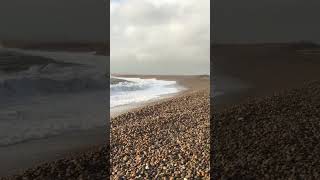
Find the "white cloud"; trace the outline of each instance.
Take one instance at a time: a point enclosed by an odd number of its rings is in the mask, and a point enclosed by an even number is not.
[[[118,1],[113,0],[111,3],[111,20],[110,24],[111,28],[110,36],[111,44],[111,71],[115,73],[129,73],[152,74],[200,74],[209,73],[210,34],[210,0],[127,0]]]

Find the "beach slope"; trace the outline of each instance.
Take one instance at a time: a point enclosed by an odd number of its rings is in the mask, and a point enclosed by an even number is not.
[[[319,179],[320,159],[319,153],[320,149],[320,138],[319,134],[320,130],[320,82],[311,82],[302,87],[288,90],[265,97],[251,99],[217,112],[214,112],[212,121],[214,135],[212,133],[213,140],[213,171],[217,179],[226,179],[230,178],[239,179]]]
[[[199,177],[209,179],[209,163],[210,159],[209,136],[210,129],[209,120],[210,113],[209,94],[208,89],[188,93],[182,96],[173,98],[166,101],[147,106],[133,112],[129,112],[112,119],[111,124],[111,149],[112,173],[111,177],[115,179],[122,177],[130,178],[139,177],[145,178],[182,177]]]

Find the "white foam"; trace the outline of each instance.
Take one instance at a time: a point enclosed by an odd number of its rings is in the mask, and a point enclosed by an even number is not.
[[[177,85],[176,81],[169,81],[153,79],[130,78],[117,77],[115,78],[125,80],[125,82],[121,82],[110,86],[110,104],[111,108],[119,106],[142,102],[161,97],[161,96],[169,94],[176,93],[179,91],[179,87]]]

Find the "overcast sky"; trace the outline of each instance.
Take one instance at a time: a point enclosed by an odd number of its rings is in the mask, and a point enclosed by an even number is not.
[[[211,26],[212,36],[216,42],[227,42],[284,41],[307,40],[320,41],[320,25],[317,18],[320,17],[320,0],[215,0],[210,3],[215,6],[211,9],[213,17]],[[31,40],[54,40],[58,41],[65,40],[100,40],[108,37],[109,33],[107,26],[109,19],[106,15],[105,6],[109,4],[109,0],[0,0],[0,39]],[[175,11],[176,15],[172,12],[174,8],[173,5],[162,5],[161,8],[146,4],[146,0],[139,1],[135,0],[130,0],[130,4],[135,4],[134,7],[140,9],[135,11],[126,9],[126,10],[117,11],[116,16],[127,11],[136,17],[142,16],[147,22],[154,18],[163,23],[166,18],[171,16],[181,15],[181,12]],[[200,8],[204,4],[209,4],[208,0],[199,0],[199,2],[191,0],[158,0],[162,2],[185,3],[195,4],[192,13],[197,15]],[[123,3],[121,6],[129,6],[127,0],[116,0]],[[188,16],[192,16],[190,10],[185,11]],[[206,11],[202,11],[199,15],[203,16]],[[163,9],[167,14],[158,12]],[[143,16],[146,12],[150,17]],[[131,24],[137,20],[132,21],[133,17],[131,17]],[[153,15],[149,14],[156,9]],[[116,6],[116,1],[111,2]],[[121,19],[127,17],[121,15]],[[174,5],[178,7],[183,5]]]
[[[109,28],[107,25],[109,17],[106,17],[108,13],[106,9],[107,4],[107,0],[0,0],[0,40],[22,40],[45,41],[105,41],[109,36]]]
[[[146,73],[150,72],[159,73],[203,73],[208,71],[209,37],[209,0],[111,0],[111,41],[112,71],[122,73]],[[318,20],[320,16],[320,0],[214,0],[212,2],[211,35],[214,42],[277,42],[307,40],[320,42],[320,24]],[[107,0],[0,0],[0,40],[76,41],[90,40],[99,41],[109,38],[109,20],[105,6],[109,4]]]
[[[295,41],[306,40],[320,42],[320,25],[319,21],[320,13],[320,0],[214,0],[213,3],[212,15],[213,15],[211,27],[212,27],[212,37],[215,42],[272,42]]]
[[[110,20],[111,28],[110,32],[111,48],[111,73],[117,73],[140,74],[209,74],[209,67],[210,27],[210,0],[119,0],[111,0],[111,15]]]

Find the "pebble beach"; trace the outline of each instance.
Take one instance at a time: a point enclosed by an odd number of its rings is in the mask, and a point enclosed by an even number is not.
[[[104,146],[93,148],[89,150],[77,152],[71,155],[61,159],[41,164],[35,167],[24,170],[16,175],[2,178],[1,180],[22,179],[36,179],[61,180],[65,179],[102,180],[110,178],[113,179],[155,179],[159,178],[174,179],[210,179],[210,118],[209,77],[191,77],[167,77],[162,79],[175,79],[189,89],[172,97],[168,97],[161,100],[146,104],[137,108],[131,109],[114,117],[110,121],[111,126],[110,133],[110,147],[108,143]]]
[[[320,159],[319,152],[320,138],[319,134],[320,130],[319,124],[320,120],[320,85],[319,80],[320,70],[318,47],[311,47],[306,44],[283,44],[237,45],[216,46],[211,49],[215,64],[211,67],[217,77],[230,77],[244,84],[247,88],[232,92],[217,97],[211,98],[212,113],[211,126],[212,153],[211,160],[212,179],[319,179]],[[211,84],[223,89],[226,82],[220,78],[220,84],[211,80]],[[305,53],[311,51],[315,53]]]
[[[180,97],[173,98],[169,100],[144,107],[139,110],[121,115],[111,120],[111,179],[119,179],[117,178],[131,179],[135,178],[148,179],[164,178],[171,179],[178,178],[197,179],[209,179],[210,146],[209,135],[210,131],[209,120],[210,113],[209,94],[209,90],[200,90],[202,91],[191,92]]]
[[[320,179],[320,158],[319,154],[320,148],[320,82],[312,81],[299,88],[294,88],[282,91],[266,97],[252,98],[242,103],[232,106],[220,111],[214,112],[212,121],[213,131],[212,171],[215,179]]]
[[[7,177],[0,178],[2,180],[67,180],[103,180],[108,179],[109,175],[109,149],[108,145],[104,145],[106,146],[96,148],[89,151],[77,154],[51,162],[45,163],[33,168],[26,170],[20,174]]]

